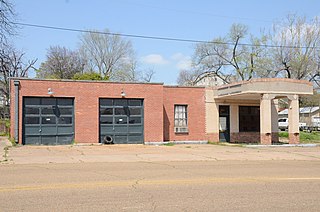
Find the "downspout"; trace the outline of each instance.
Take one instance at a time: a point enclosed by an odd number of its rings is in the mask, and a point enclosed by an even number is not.
[[[15,102],[14,109],[15,107],[14,114],[15,125],[14,128],[14,137],[15,143],[18,143],[19,141],[19,87],[20,83],[19,80],[14,80],[15,94]]]

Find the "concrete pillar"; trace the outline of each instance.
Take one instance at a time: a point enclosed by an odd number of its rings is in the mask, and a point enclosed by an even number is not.
[[[269,94],[262,94],[260,102],[260,140],[261,144],[267,145],[271,145],[272,143],[272,127],[271,103],[271,99]]]
[[[236,142],[237,138],[238,140],[239,128],[239,106],[237,105],[230,105],[230,142]]]
[[[289,134],[289,144],[296,144],[300,143],[299,132],[299,103],[298,99],[299,99],[298,95],[290,95],[289,97],[288,95],[289,103],[288,116],[289,126],[288,130]]]
[[[278,131],[279,131],[278,126],[278,99],[273,99],[271,102],[271,118],[272,124],[271,122],[272,130],[272,141],[273,143],[277,143],[279,142],[279,138]]]
[[[206,92],[206,133],[208,141],[215,142],[219,142],[219,107],[217,103],[214,99],[214,94],[212,89],[207,89]]]

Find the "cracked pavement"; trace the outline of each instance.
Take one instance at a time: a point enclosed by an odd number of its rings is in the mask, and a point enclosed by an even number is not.
[[[257,147],[253,148],[234,146],[226,146],[218,145],[203,144],[199,145],[185,145],[163,146],[135,145],[90,145],[56,146],[21,146],[11,147],[6,154],[7,164],[23,164],[62,163],[75,163],[98,162],[152,162],[175,161],[215,161],[234,160],[238,161],[263,160],[320,160],[320,146],[310,147]]]

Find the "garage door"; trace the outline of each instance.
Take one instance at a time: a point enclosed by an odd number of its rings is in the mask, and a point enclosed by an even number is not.
[[[103,143],[107,142],[111,140],[116,144],[134,144],[143,143],[143,99],[100,99],[100,142]]]
[[[23,102],[23,144],[48,145],[67,144],[71,144],[73,140],[74,136],[74,100],[71,98],[54,98],[24,97]]]

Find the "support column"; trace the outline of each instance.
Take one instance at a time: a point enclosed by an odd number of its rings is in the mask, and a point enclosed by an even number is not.
[[[219,142],[219,109],[218,111],[219,106],[218,105],[216,101],[215,103],[213,91],[214,90],[208,89],[206,91],[206,104],[205,102],[206,108],[206,133],[208,141],[213,142]]]
[[[289,144],[296,144],[300,143],[299,132],[299,103],[298,99],[299,99],[298,95],[290,95],[289,97],[288,95],[289,103],[288,117],[289,125],[288,129],[289,135]]]
[[[271,110],[271,99],[269,94],[262,94],[260,102],[260,140],[261,144],[266,145],[271,145],[272,143],[272,127],[271,123],[272,119]]]
[[[230,105],[230,142],[237,142],[239,138],[239,106],[237,105]]]
[[[278,131],[279,133],[278,124],[278,99],[273,99],[271,102],[271,113],[272,125],[271,123],[272,127],[272,142],[274,143],[278,143],[279,141],[279,136]]]
[[[14,137],[15,143],[18,143],[19,141],[19,88],[20,82],[18,80],[14,80],[15,93],[15,97],[14,108],[15,108],[14,113],[14,124],[15,122],[14,129]]]

